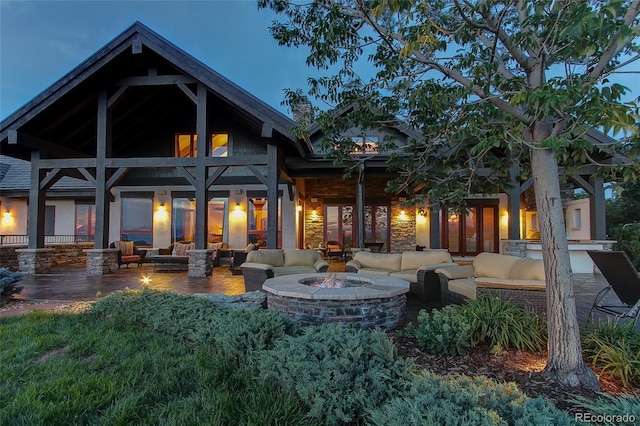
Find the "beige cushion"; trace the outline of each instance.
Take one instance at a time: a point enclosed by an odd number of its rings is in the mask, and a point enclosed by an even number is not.
[[[464,279],[460,279],[452,280],[448,281],[448,290],[455,293],[462,295],[469,299],[476,300],[476,285],[473,278],[466,278]]]
[[[482,252],[477,255],[473,262],[474,270],[474,275],[477,277],[509,278],[510,276],[512,266],[518,261],[523,259],[519,257],[503,255],[494,253]]]
[[[445,251],[421,251],[423,252],[415,251],[409,251],[402,253],[400,270],[415,270],[425,265],[443,263],[452,262],[451,254]]]
[[[263,250],[253,250],[248,252],[246,261],[248,262],[269,264],[275,267],[285,266],[284,265],[283,253],[281,249],[265,249]]]
[[[544,265],[542,259],[521,258],[521,259],[517,261],[511,269],[510,278],[514,279],[537,280],[545,281]]]
[[[276,277],[285,275],[315,273],[318,271],[312,266],[303,266],[300,265],[296,266],[282,266],[273,268],[274,276]]]
[[[527,290],[546,291],[546,285],[544,281],[538,280],[520,279],[516,280],[512,279],[490,278],[484,278],[476,278],[475,282],[478,288],[479,287],[520,290]]]
[[[418,281],[417,277],[417,273],[414,269],[414,271],[407,271],[393,272],[388,275],[391,277],[402,279],[411,283],[417,283]]]
[[[321,258],[321,255],[317,251],[313,250],[283,250],[284,260],[284,266],[313,266],[315,262]]]
[[[188,244],[182,243],[175,243],[174,246],[175,255],[178,256],[184,256],[188,255],[187,251],[193,249],[195,245],[194,243],[186,243]]]
[[[363,268],[374,268],[379,270],[400,271],[402,258],[402,254],[398,253],[377,253],[362,251],[358,251],[353,259],[357,260],[361,264]]]
[[[121,256],[128,256],[133,255],[133,248],[134,244],[133,241],[115,241],[114,244],[115,248],[116,248],[121,252]]]
[[[371,268],[364,267],[358,270],[359,275],[360,274],[370,274],[383,275],[388,276],[392,271],[385,269],[383,269]]]
[[[224,242],[216,242],[212,243],[208,243],[207,248],[210,249],[216,250],[221,249],[225,249],[227,248],[227,244]]]

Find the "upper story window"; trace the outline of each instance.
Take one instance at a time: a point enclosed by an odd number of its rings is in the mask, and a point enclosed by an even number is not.
[[[177,134],[175,141],[175,157],[197,157],[197,135],[193,134]],[[215,157],[228,157],[229,137],[228,133],[213,133],[211,136],[211,140],[209,148],[210,156]]]
[[[379,140],[378,136],[365,136],[352,137],[352,140],[356,145],[353,151],[354,154],[376,154],[379,152],[378,149]]]

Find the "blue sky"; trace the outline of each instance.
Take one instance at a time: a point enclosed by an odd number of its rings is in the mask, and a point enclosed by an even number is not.
[[[256,0],[158,1],[139,0],[135,1],[46,1],[0,0],[0,118],[4,118],[44,90],[136,21],[139,21],[224,76],[275,108],[290,116],[286,107],[280,105],[284,97],[283,89],[305,87],[307,78],[313,71],[305,66],[305,50],[278,46],[269,34],[268,27],[275,16],[270,10],[258,10]]]
[[[213,69],[278,110],[290,115],[286,107],[281,105],[285,88],[306,88],[307,77],[319,74],[305,65],[306,50],[278,46],[269,33],[268,27],[275,16],[270,10],[258,10],[256,0],[232,0],[172,1],[152,0],[118,1],[0,0],[0,119],[6,117],[52,84],[136,21],[141,22]],[[626,96],[627,101],[640,95],[636,74],[622,74],[614,77],[633,91]],[[635,63],[631,68],[638,70],[640,65]]]

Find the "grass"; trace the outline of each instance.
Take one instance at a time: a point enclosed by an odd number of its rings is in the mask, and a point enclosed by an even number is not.
[[[253,378],[250,373],[231,364],[208,346],[185,343],[147,328],[134,326],[89,313],[75,315],[55,313],[35,312],[24,316],[0,319],[0,339],[2,343],[0,369],[0,424],[24,425],[39,424],[210,424],[306,424],[305,411],[297,399]]]

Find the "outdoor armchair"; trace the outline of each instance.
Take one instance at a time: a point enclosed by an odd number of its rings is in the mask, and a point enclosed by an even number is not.
[[[136,263],[139,267],[145,260],[147,250],[141,250],[135,245],[133,241],[115,241],[110,244],[110,248],[118,248],[117,257],[118,269],[122,265],[128,265],[132,263]]]

